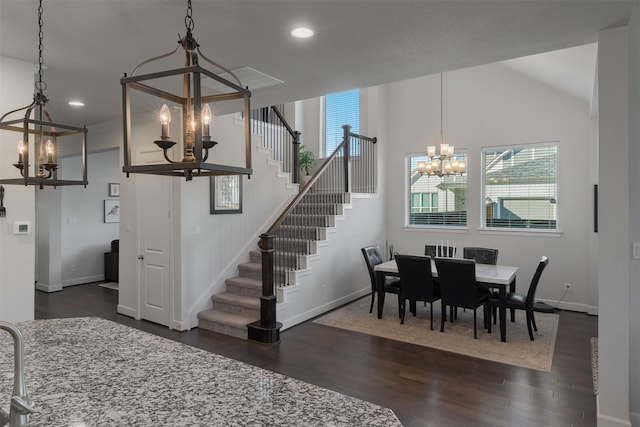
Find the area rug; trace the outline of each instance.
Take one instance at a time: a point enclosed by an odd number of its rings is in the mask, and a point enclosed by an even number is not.
[[[599,364],[598,363],[598,338],[593,336],[590,340],[591,344],[591,358],[592,374],[594,394],[597,395],[599,386],[598,369]]]
[[[119,290],[119,284],[116,282],[107,282],[99,284],[100,287],[102,287],[114,290]]]
[[[397,299],[390,295],[385,300],[383,319],[377,319],[376,310],[369,314],[370,298],[363,298],[329,313],[315,320],[315,323],[414,344],[482,359],[549,372],[552,364],[559,319],[559,315],[551,313],[536,313],[535,317],[538,331],[534,333],[535,342],[529,339],[524,311],[516,311],[516,322],[507,321],[507,343],[500,342],[499,325],[493,325],[491,335],[483,327],[483,316],[482,309],[478,309],[478,339],[473,339],[473,311],[458,309],[458,320],[454,323],[446,322],[444,334],[440,332],[440,302],[434,303],[434,331],[429,330],[429,305],[418,304],[416,318],[407,310],[404,324],[399,324]]]

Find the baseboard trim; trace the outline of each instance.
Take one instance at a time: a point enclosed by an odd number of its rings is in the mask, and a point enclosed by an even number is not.
[[[53,285],[37,282],[35,286],[35,289],[41,291],[49,293],[54,292],[62,291],[63,290],[63,286],[61,284]]]
[[[559,301],[555,300],[541,299],[536,300],[542,302],[559,309],[578,312],[582,312],[590,314],[597,314],[597,307],[589,306],[586,304],[567,302]]]
[[[137,320],[141,319],[137,315],[137,313],[135,309],[119,304],[117,306],[117,313],[125,315],[133,318]]]
[[[278,307],[278,312],[277,319],[282,322],[282,330],[285,330],[312,318],[325,313],[335,308],[339,307],[371,293],[370,286],[348,295],[324,304],[321,306],[317,307],[284,320],[281,319],[281,314],[286,313],[286,308],[282,306]]]
[[[92,276],[89,276],[77,278],[72,279],[63,281],[62,283],[62,287],[72,286],[90,283],[104,281],[104,276],[102,275],[96,275]]]
[[[600,394],[596,398],[596,409],[597,427],[632,427],[630,420],[626,420],[622,419],[601,414],[600,407]]]

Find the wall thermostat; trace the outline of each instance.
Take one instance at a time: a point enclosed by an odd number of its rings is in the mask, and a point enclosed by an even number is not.
[[[30,232],[30,223],[25,221],[17,221],[15,222],[14,223],[14,234],[29,234]]]

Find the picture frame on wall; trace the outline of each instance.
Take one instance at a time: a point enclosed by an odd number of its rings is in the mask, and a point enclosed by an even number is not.
[[[215,176],[211,177],[210,186],[210,201],[211,205],[210,214],[233,214],[242,213],[242,175],[225,175],[223,176]]]
[[[104,223],[119,223],[120,216],[119,209],[119,205],[120,201],[116,200],[104,199]]]
[[[108,193],[109,197],[119,197],[120,193],[120,184],[118,183],[109,183],[108,186]]]

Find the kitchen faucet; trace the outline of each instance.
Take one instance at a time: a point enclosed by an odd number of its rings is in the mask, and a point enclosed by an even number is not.
[[[24,379],[24,367],[23,362],[24,358],[23,343],[23,338],[19,329],[14,325],[8,322],[0,321],[0,329],[4,329],[12,336],[14,343],[14,379],[13,392],[10,405],[10,412],[8,416],[0,407],[0,427],[7,425],[10,427],[22,426],[28,423],[30,414],[35,412],[33,404],[27,394]]]

